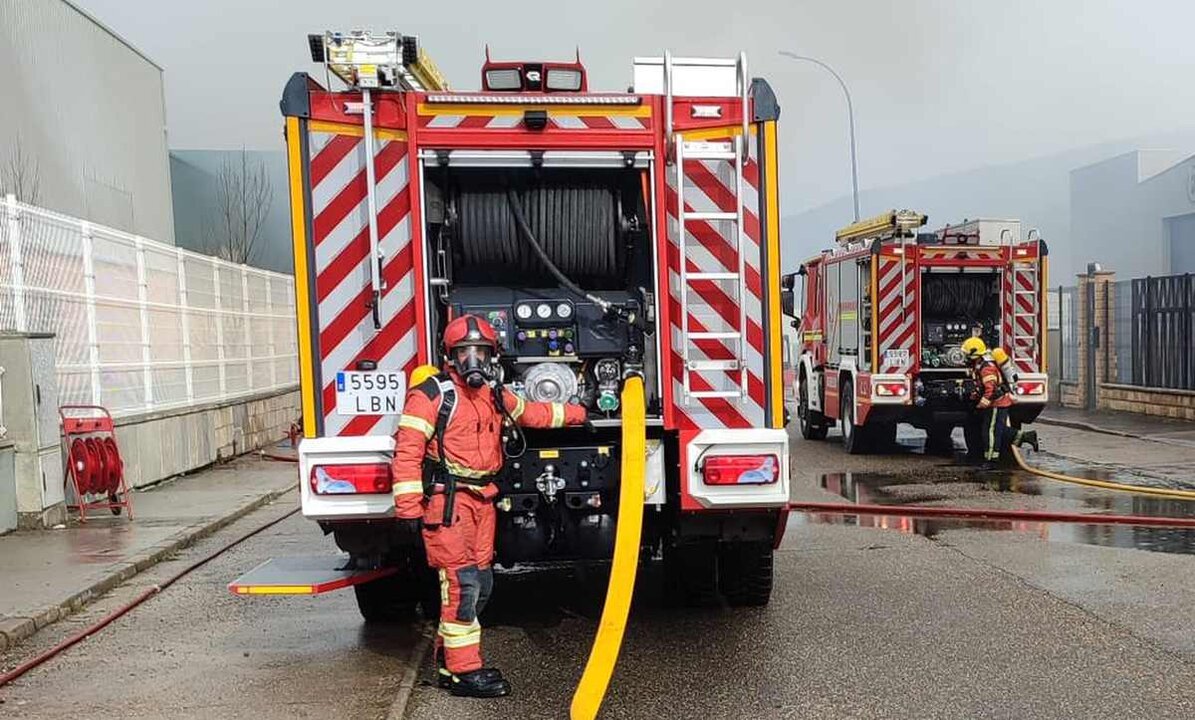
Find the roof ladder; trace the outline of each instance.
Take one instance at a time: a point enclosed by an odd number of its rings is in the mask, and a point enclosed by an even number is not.
[[[679,202],[677,212],[679,230],[681,337],[683,403],[687,405],[696,399],[709,398],[741,399],[748,395],[746,288],[743,192],[744,186],[744,166],[749,155],[748,96],[749,81],[744,55],[728,62],[736,68],[744,121],[743,130],[728,141],[690,141],[681,136],[674,138],[674,171]],[[734,211],[688,211],[685,206],[686,189],[689,185],[684,170],[686,161],[708,161],[731,162],[734,173]],[[687,239],[693,225],[711,223],[727,241],[736,261],[734,268],[689,271],[691,243]],[[719,288],[738,309],[737,323],[728,323],[719,318],[718,323],[725,329],[706,331],[692,331],[690,318],[694,297],[698,293],[694,283],[712,284]],[[718,343],[729,353],[729,358],[705,359],[697,344]],[[703,387],[694,389],[694,374],[717,373],[733,379],[731,388],[725,380],[701,383]],[[665,86],[668,90],[668,107],[671,107],[672,72],[677,61],[666,55],[665,68]],[[669,138],[673,128],[668,122]]]

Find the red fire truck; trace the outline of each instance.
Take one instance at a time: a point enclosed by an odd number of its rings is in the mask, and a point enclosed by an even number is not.
[[[409,374],[420,364],[441,364],[440,335],[450,318],[471,312],[488,318],[501,334],[502,384],[532,400],[582,403],[594,428],[526,431],[499,476],[498,565],[610,559],[618,501],[622,382],[632,374],[645,379],[647,456],[643,550],[663,557],[668,574],[687,597],[718,590],[733,604],[765,604],[771,589],[772,550],[781,538],[789,492],[782,381],[776,130],[779,107],[767,82],[748,76],[745,56],[730,59],[637,57],[626,92],[592,92],[581,61],[485,62],[479,91],[450,90],[413,36],[356,32],[311,35],[311,50],[325,80],[299,73],[290,78],[281,100],[289,159],[298,314],[304,438],[299,447],[302,512],[333,536],[354,569],[388,574],[356,576],[359,605],[367,618],[383,615],[404,598],[414,602],[422,563],[418,540],[399,535],[394,524],[388,464]]]
[[[928,233],[921,231],[928,217],[905,209],[853,224],[836,233],[836,246],[805,262],[798,272],[783,277],[785,312],[795,317],[795,292],[800,279],[803,308],[798,325],[802,346],[797,364],[797,413],[803,437],[822,440],[831,424],[840,423],[843,445],[852,455],[893,444],[898,423],[909,423],[927,431],[929,449],[950,450],[952,430],[973,418],[975,392],[960,346],[968,337],[981,337],[990,349],[1001,348],[1008,354],[1015,404],[1009,415],[1015,424],[1033,422],[1047,402],[1046,349],[1042,338],[1045,321],[1047,247],[1034,230],[1022,241],[1018,220],[974,220]]]

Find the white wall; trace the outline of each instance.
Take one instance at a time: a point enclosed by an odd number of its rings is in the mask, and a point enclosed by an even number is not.
[[[63,0],[0,0],[0,169],[6,165],[19,136],[24,152],[36,160],[40,177],[40,206],[172,244],[174,233],[171,202],[162,70],[91,18]]]

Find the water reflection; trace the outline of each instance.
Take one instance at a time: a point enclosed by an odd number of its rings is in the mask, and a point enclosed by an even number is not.
[[[1033,509],[1055,511],[1167,517],[1195,517],[1195,502],[1150,497],[1064,484],[1020,472],[976,474],[963,483],[956,481],[946,487],[944,483],[892,475],[845,473],[823,475],[820,481],[822,487],[858,504],[893,505],[894,515],[849,517],[815,516],[813,521],[872,527],[931,537],[949,529],[972,528],[1030,533],[1048,541],[1078,543],[1111,547],[1133,548],[1158,552],[1195,554],[1195,529],[1049,523],[1026,521],[947,519],[921,519],[900,515],[896,508],[902,505],[961,505],[969,507],[984,507],[1006,495],[1034,496]]]

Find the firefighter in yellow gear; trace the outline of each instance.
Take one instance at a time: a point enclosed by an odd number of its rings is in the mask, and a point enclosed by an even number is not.
[[[984,341],[976,336],[964,341],[961,348],[970,366],[973,377],[978,386],[979,396],[976,409],[980,416],[984,442],[983,455],[985,469],[994,468],[1005,448],[1010,445],[1020,446],[1027,442],[1037,451],[1038,439],[1035,431],[1012,430],[1009,421],[1008,410],[1013,404],[1013,395],[1002,370],[989,352]]]

